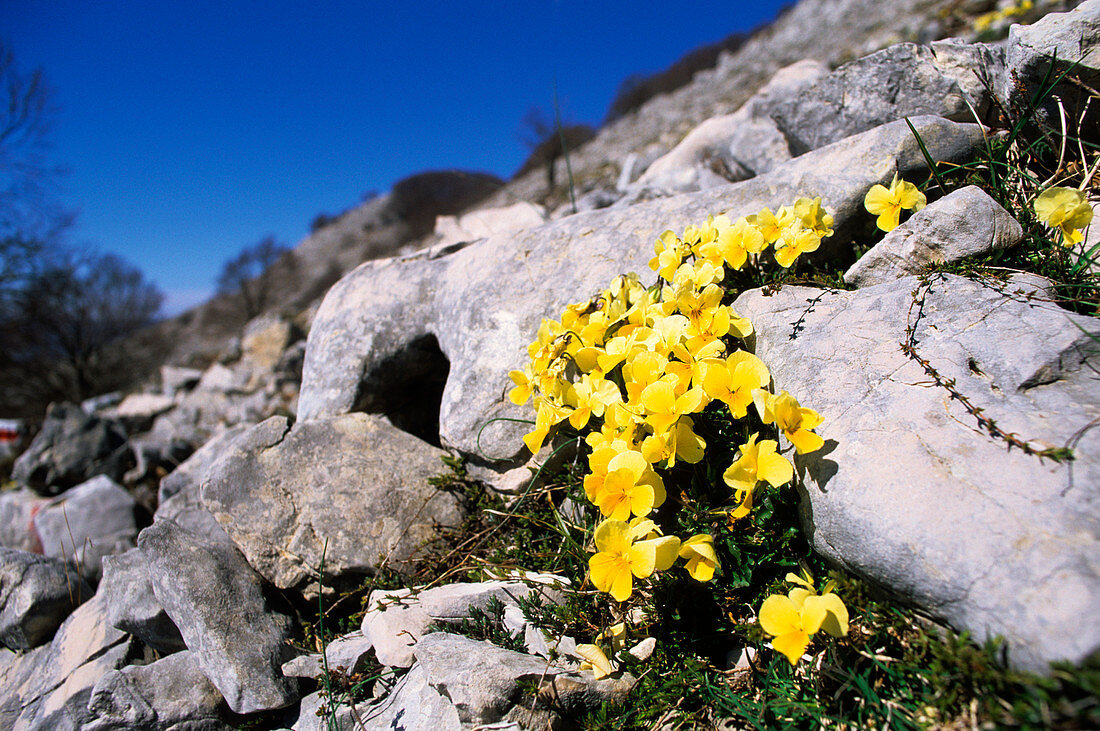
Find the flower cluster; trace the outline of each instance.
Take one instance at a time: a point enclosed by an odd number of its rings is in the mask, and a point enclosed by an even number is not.
[[[901,209],[918,211],[924,208],[927,202],[926,196],[911,183],[898,179],[896,172],[889,187],[878,184],[871,187],[865,196],[864,205],[867,211],[878,217],[876,223],[879,229],[888,232],[896,228],[899,224]]]
[[[1083,241],[1082,230],[1092,222],[1093,211],[1084,193],[1078,189],[1063,187],[1051,187],[1039,195],[1034,202],[1034,211],[1039,220],[1053,228],[1057,228],[1062,236],[1062,242],[1065,247],[1070,247]]]
[[[661,473],[679,462],[696,463],[702,460],[707,443],[696,431],[697,414],[719,401],[735,420],[747,417],[751,406],[763,424],[773,424],[801,454],[819,448],[823,440],[811,431],[822,419],[785,392],[775,395],[766,390],[772,379],[764,362],[739,346],[753,331],[752,324],[726,304],[727,293],[722,284],[727,272],[757,262],[770,246],[779,265],[789,268],[802,253],[814,251],[831,232],[832,218],[822,209],[820,199],[800,198],[792,205],[731,221],[727,216],[710,217],[701,225],[688,227],[680,237],[668,230],[657,239],[650,267],[660,275],[657,285],[646,289],[635,275],[621,275],[592,300],[567,306],[559,321],[544,320],[528,350],[530,364],[509,374],[515,386],[508,395],[518,405],[533,399],[536,412],[535,428],[523,438],[531,453],[537,453],[549,435],[562,423],[587,432],[589,474],[584,479],[585,495],[603,517],[593,536],[595,551],[589,562],[592,584],[621,603],[633,595],[635,579],[644,579],[682,559],[693,579],[709,582],[719,564],[712,536],[702,533],[685,539],[665,535],[649,516],[666,501],[666,488]],[[780,486],[792,478],[794,470],[772,439],[759,440],[759,431],[750,437],[724,477],[737,500],[730,517],[747,515],[758,481]]]
[[[811,635],[821,630],[835,637],[845,636],[848,631],[848,611],[840,598],[832,592],[832,582],[827,583],[820,595],[815,591],[811,577],[805,573],[801,576],[789,572],[784,579],[796,585],[785,595],[771,595],[764,601],[759,614],[759,623],[766,633],[773,636],[772,647],[787,657],[792,666],[797,664],[809,643]]]

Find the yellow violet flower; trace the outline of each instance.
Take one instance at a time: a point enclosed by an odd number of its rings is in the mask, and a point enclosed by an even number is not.
[[[777,488],[793,479],[793,468],[789,461],[776,452],[777,442],[773,440],[756,441],[758,434],[754,433],[740,449],[741,456],[724,472],[723,478],[727,485],[733,489],[738,505],[736,509],[730,512],[730,517],[736,519],[748,514],[752,504],[752,493],[758,481],[765,481]]]
[[[692,578],[701,582],[706,582],[711,580],[718,562],[717,555],[713,546],[713,537],[706,534],[698,534],[682,542],[679,551],[679,557],[687,560],[687,571]]]
[[[766,424],[775,423],[787,438],[795,447],[798,454],[805,454],[820,449],[824,443],[823,438],[811,431],[822,423],[823,419],[817,412],[799,405],[798,401],[785,390],[775,397],[763,390],[756,390],[753,395],[755,405],[762,421]]]
[[[678,458],[690,464],[701,462],[707,442],[693,432],[694,422],[687,416],[682,416],[671,429],[663,433],[650,435],[642,442],[641,451],[647,462],[652,465],[667,460],[666,467],[672,469]]]
[[[663,279],[671,281],[674,273],[679,267],[688,248],[676,236],[671,230],[662,233],[655,243],[655,257],[649,261],[649,267],[658,273]]]
[[[753,391],[764,388],[770,383],[771,377],[766,365],[756,356],[746,351],[734,351],[723,361],[708,361],[704,372],[703,389],[710,398],[720,400],[727,404],[734,419],[746,417],[749,404],[753,403]]]
[[[1081,242],[1084,238],[1081,230],[1092,222],[1093,212],[1083,192],[1076,189],[1063,187],[1052,187],[1040,194],[1034,202],[1034,210],[1037,217],[1043,222],[1054,228],[1058,228],[1063,238],[1062,242],[1064,246],[1069,247]]]
[[[665,570],[673,564],[678,555],[680,540],[673,536],[662,536],[635,541],[635,531],[627,522],[608,519],[598,525],[593,533],[597,551],[589,560],[590,573],[593,583],[598,590],[608,593],[617,601],[623,602],[632,595],[634,578],[647,578],[657,570]]]
[[[571,409],[558,404],[547,398],[537,399],[537,411],[535,429],[524,436],[523,441],[533,455],[537,454],[546,438],[554,425],[568,418]]]
[[[580,671],[591,670],[594,680],[599,680],[613,673],[615,669],[605,653],[597,644],[576,644],[575,653],[585,660],[579,666]]]
[[[786,656],[792,666],[797,664],[809,643],[811,635],[822,629],[832,636],[839,637],[847,635],[849,617],[847,609],[840,598],[827,587],[820,596],[814,592],[811,583],[789,573],[785,580],[801,585],[790,590],[787,595],[771,595],[762,604],[758,619],[762,629],[768,634],[773,636],[772,647]]]
[[[904,181],[900,181],[895,173],[889,188],[878,184],[872,186],[865,197],[864,204],[867,211],[878,217],[876,224],[882,230],[888,232],[896,228],[899,223],[900,213],[902,209],[918,211],[925,207],[927,201],[926,196],[911,183]]]
[[[816,251],[819,247],[821,242],[821,236],[813,229],[802,229],[786,228],[781,234],[780,239],[775,242],[775,259],[783,268],[789,268],[800,254]]]
[[[594,490],[594,500],[603,515],[616,520],[626,520],[631,515],[644,516],[663,503],[666,497],[663,481],[652,469],[641,453],[633,450],[626,450],[619,453],[608,462],[603,484]]]
[[[702,388],[690,388],[684,394],[677,396],[671,383],[665,380],[660,380],[646,387],[641,393],[640,402],[646,413],[644,420],[656,433],[662,433],[668,430],[682,415],[701,411],[708,400]]]

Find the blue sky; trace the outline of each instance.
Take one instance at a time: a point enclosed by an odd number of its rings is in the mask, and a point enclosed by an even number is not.
[[[783,2],[583,2],[576,0],[465,2],[294,2],[243,0],[191,0],[177,3],[56,0],[4,0],[0,5],[0,37],[10,44],[23,71],[41,66],[53,90],[57,109],[49,161],[66,169],[58,194],[59,202],[78,213],[72,241],[119,254],[140,267],[168,296],[167,309],[174,312],[209,295],[224,260],[268,234],[294,246],[319,212],[337,213],[356,204],[367,191],[386,191],[396,180],[421,170],[451,168],[487,171],[508,178],[528,152],[519,139],[522,117],[532,106],[550,107],[555,79],[566,119],[598,125],[620,83],[629,75],[662,70],[689,50],[774,18]]]

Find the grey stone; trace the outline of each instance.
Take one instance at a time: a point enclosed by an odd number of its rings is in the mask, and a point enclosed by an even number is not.
[[[155,731],[186,728],[190,731],[216,731],[233,728],[221,720],[226,707],[222,696],[201,671],[192,653],[184,650],[143,666],[130,666],[105,674],[94,686],[88,704],[88,711],[91,719],[81,731],[109,731],[140,728]]]
[[[456,498],[427,483],[446,469],[440,459],[445,453],[391,426],[379,417],[358,413],[298,423],[292,430],[284,417],[272,417],[239,437],[211,467],[202,488],[203,502],[259,573],[280,588],[302,590],[314,596],[323,554],[326,580],[369,573],[382,561],[401,562],[437,536],[438,525],[455,526],[463,517]]]
[[[106,621],[105,610],[101,597],[93,597],[75,610],[60,627],[50,643],[13,657],[6,663],[0,664],[0,728],[48,730],[78,728],[85,719],[81,710],[86,705],[92,686],[103,674],[128,663],[135,649],[123,633],[109,626]]]
[[[521,201],[510,206],[499,208],[481,208],[459,216],[440,216],[436,219],[435,234],[441,238],[436,245],[449,245],[466,241],[471,241],[497,234],[507,234],[542,224],[546,219],[545,209],[537,204]]]
[[[323,675],[326,664],[330,671],[342,669],[348,674],[358,673],[366,667],[371,658],[372,642],[360,631],[356,631],[332,640],[324,649],[324,655],[317,653],[300,656],[291,660],[282,667],[282,672],[289,677],[318,678]]]
[[[48,501],[28,488],[0,491],[0,546],[31,552],[41,552],[42,548],[33,526],[33,515]]]
[[[155,596],[182,634],[185,643],[201,669],[236,713],[248,713],[285,707],[298,699],[298,683],[282,675],[280,669],[293,652],[288,643],[292,635],[292,624],[288,618],[274,611],[264,595],[261,577],[248,565],[243,555],[230,544],[218,543],[198,534],[186,531],[170,521],[160,521],[141,532],[137,545],[147,564]]]
[[[15,462],[12,473],[13,479],[41,494],[56,495],[101,473],[118,481],[132,463],[126,432],[117,422],[85,413],[80,407],[73,404],[60,403],[50,405],[41,430],[24,453]]]
[[[173,521],[186,530],[203,535],[212,541],[231,543],[230,539],[223,528],[205,507],[202,501],[200,490],[196,488],[185,490],[170,498],[160,505],[154,517],[154,522],[165,520]]]
[[[843,276],[847,284],[858,287],[867,286],[918,273],[929,265],[951,262],[1015,246],[1023,239],[1023,231],[1020,225],[1006,210],[979,188],[969,185],[930,204],[892,231],[854,264]]]
[[[423,666],[428,683],[447,697],[455,707],[462,722],[475,725],[505,720],[516,720],[526,725],[537,718],[544,718],[557,711],[572,715],[597,708],[604,703],[624,700],[636,681],[628,674],[596,681],[589,675],[568,671],[555,667],[543,658],[503,649],[489,643],[447,633],[432,633],[421,638],[415,649],[416,659]],[[522,689],[528,682],[537,684],[540,702],[533,717],[528,716],[531,699],[526,698]]]
[[[208,440],[185,461],[161,480],[159,484],[158,495],[159,502],[163,502],[184,490],[198,490],[202,478],[209,467],[234,439],[246,430],[251,424],[240,424],[223,430]]]
[[[417,663],[397,683],[390,693],[374,704],[357,706],[354,717],[351,708],[345,705],[337,707],[337,717],[342,729],[361,731],[392,731],[397,728],[412,729],[430,729],[434,731],[459,731],[464,728],[455,707],[445,695],[429,683],[423,667]],[[323,701],[318,693],[314,695],[309,706],[303,699],[302,710],[293,731],[328,731],[317,711]]]
[[[953,57],[947,70],[939,66],[935,49],[903,42],[849,63],[830,74],[810,81],[767,102],[767,112],[787,140],[791,155],[797,156],[872,128],[908,117],[934,115],[961,122],[975,121],[973,109],[980,115],[990,106],[989,96],[982,85],[975,83],[971,69],[961,70]],[[986,49],[983,61],[990,66],[998,62],[996,51]],[[960,73],[964,84],[978,98],[973,98],[961,89],[954,73]]]
[[[108,622],[114,627],[134,635],[147,645],[167,655],[185,649],[182,636],[154,594],[147,565],[140,551],[136,548],[117,555],[103,557],[103,576],[97,593],[103,596],[106,605]]]
[[[1012,663],[1035,671],[1058,659],[1078,661],[1100,648],[1100,431],[1093,428],[1100,416],[1097,374],[1099,321],[1062,310],[1025,282],[974,281],[938,274],[926,286],[913,276],[849,293],[788,287],[767,298],[757,290],[742,294],[732,306],[755,323],[757,354],[768,364],[777,389],[786,389],[825,418],[818,432],[827,442],[821,451],[793,459],[805,486],[803,521],[816,549],[832,560],[892,590],[980,641],[998,634],[1007,638]],[[1000,428],[1039,448],[1070,447],[1076,459],[1062,463],[1030,455],[985,432],[971,413],[899,348],[913,326],[917,353]],[[913,307],[914,291],[923,304]]]
[[[1088,96],[1087,87],[1095,89],[1100,81],[1100,0],[1087,0],[1069,12],[1049,14],[1032,25],[1012,25],[1006,45],[1006,62],[1007,70],[1001,95],[1011,107],[1024,110],[1038,91],[1042,91],[1044,79],[1054,80],[1073,65],[1072,74],[1082,82],[1083,86],[1067,83],[1059,84],[1052,92],[1066,105],[1069,118],[1076,120],[1080,111],[1080,106]],[[1058,111],[1052,97],[1048,97],[1043,109],[1053,126],[1058,127]],[[1082,125],[1082,131],[1094,128],[1099,116],[1094,104]]]
[[[136,502],[129,493],[105,475],[99,475],[55,498],[40,509],[34,517],[34,526],[42,544],[44,554],[69,561],[80,567],[83,575],[93,584],[99,581],[102,557],[128,550],[133,547],[137,531],[135,512]]]
[[[137,432],[147,430],[155,417],[175,407],[175,402],[172,397],[160,394],[142,393],[135,393],[127,396],[115,407],[105,414],[123,423],[129,432]]]
[[[0,548],[0,643],[13,650],[28,650],[50,640],[59,626],[76,608],[94,593],[73,565],[54,559],[13,549]]]
[[[574,215],[512,236],[493,237],[447,253],[428,251],[412,257],[363,264],[336,284],[324,299],[310,331],[299,409],[300,421],[360,410],[384,410],[383,394],[401,390],[402,355],[415,352],[423,359],[432,352],[416,349],[424,342],[438,344],[438,357],[447,373],[438,410],[440,441],[478,458],[518,459],[524,451],[521,441],[526,426],[493,420],[497,417],[528,418],[530,408],[514,406],[507,398],[509,369],[521,368],[542,317],[558,318],[564,306],[597,293],[622,271],[646,272],[655,239],[662,231],[701,222],[709,214],[728,213],[734,217],[793,202],[799,196],[819,196],[836,219],[837,241],[844,240],[843,227],[867,222],[862,200],[871,184],[889,181],[895,170],[905,177],[923,168],[923,156],[904,120],[857,135],[790,161],[757,178],[705,191]],[[963,161],[982,140],[978,126],[919,116],[912,120],[935,159]],[[404,388],[415,390],[419,382],[411,381]]]
[[[507,606],[513,606],[533,592],[537,592],[547,603],[561,602],[561,582],[555,582],[553,577],[541,577],[541,582],[497,581],[449,584],[429,589],[376,590],[371,592],[362,624],[363,634],[372,641],[378,661],[390,667],[410,667],[413,663],[416,643],[434,624],[459,621],[468,617],[473,609],[485,610],[492,599],[498,600]]]
[[[671,151],[651,164],[633,187],[663,193],[695,191],[726,184],[730,181],[743,180],[768,171],[792,157],[787,139],[766,112],[773,98],[786,96],[827,74],[828,68],[819,62],[806,59],[780,70],[754,96],[735,112],[706,120],[696,127]]]
[[[160,369],[161,393],[166,396],[175,397],[181,392],[193,388],[200,380],[202,373],[201,369],[164,365]]]

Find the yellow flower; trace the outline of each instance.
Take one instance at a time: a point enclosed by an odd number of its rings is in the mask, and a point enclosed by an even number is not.
[[[523,441],[533,455],[538,453],[545,439],[549,434],[554,425],[566,419],[570,415],[571,409],[558,404],[548,398],[537,399],[537,409],[535,429],[524,436]]]
[[[720,400],[727,404],[734,418],[742,418],[747,415],[748,405],[752,403],[754,391],[766,387],[770,381],[770,374],[765,364],[754,355],[745,351],[734,351],[723,361],[709,361],[706,365],[703,380],[704,391],[712,399]]]
[[[798,401],[785,390],[775,397],[762,389],[754,392],[753,396],[755,405],[763,423],[770,424],[774,422],[787,438],[795,447],[798,454],[805,454],[820,449],[824,443],[823,438],[811,431],[824,421],[817,412],[799,405]]]
[[[603,515],[616,520],[626,520],[630,515],[645,516],[665,501],[666,493],[662,479],[651,468],[641,453],[633,450],[625,450],[614,456],[607,464],[606,473],[602,485],[593,488],[594,500]]]
[[[591,416],[602,417],[607,407],[621,400],[621,394],[617,386],[604,378],[602,372],[595,371],[582,375],[579,381],[567,391],[566,404],[574,408],[569,417],[570,425],[579,430],[586,426]]]
[[[848,612],[841,599],[827,587],[821,595],[816,594],[810,581],[789,573],[785,580],[801,585],[790,590],[787,595],[772,595],[763,602],[759,615],[759,623],[766,633],[773,636],[772,647],[786,656],[793,667],[799,661],[809,643],[811,635],[822,629],[832,636],[841,637],[848,633]]]
[[[802,229],[788,228],[781,233],[780,239],[775,242],[775,259],[783,268],[789,268],[800,254],[816,251],[819,247],[821,242],[821,235],[813,229],[806,228]]]
[[[1043,222],[1060,230],[1063,238],[1062,245],[1069,247],[1084,240],[1081,230],[1091,223],[1093,212],[1083,192],[1075,189],[1063,187],[1051,187],[1038,196],[1034,203],[1035,214]]]
[[[575,652],[585,660],[579,666],[580,671],[591,670],[594,680],[599,680],[613,673],[615,669],[603,650],[597,644],[576,644]]]
[[[593,533],[597,552],[589,560],[590,573],[593,583],[599,591],[609,593],[617,601],[624,601],[632,595],[634,578],[648,578],[654,571],[668,569],[677,558],[680,542],[675,536],[665,536],[636,540],[636,529],[626,522],[608,519],[598,525]]]
[[[889,188],[876,183],[866,194],[864,204],[867,211],[874,215],[878,216],[877,225],[881,230],[888,232],[896,228],[899,223],[901,209],[921,210],[926,204],[926,196],[917,189],[915,185],[905,181],[899,181],[896,172]]]
[[[693,432],[694,422],[687,416],[682,416],[669,431],[648,436],[641,445],[641,452],[650,465],[667,460],[666,468],[672,468],[678,458],[690,464],[701,462],[707,442]]]
[[[691,388],[681,395],[676,397],[673,384],[666,380],[660,380],[646,387],[641,393],[640,402],[646,413],[644,420],[656,433],[662,433],[668,430],[682,415],[701,411],[708,400],[702,388]]]
[[[758,481],[765,481],[777,488],[793,479],[793,467],[787,460],[776,452],[777,442],[773,440],[756,441],[758,434],[754,433],[740,449],[741,456],[724,472],[723,478],[727,485],[733,489],[738,506],[730,513],[730,517],[736,519],[748,514],[752,504],[752,493]]]
[[[681,543],[679,557],[687,560],[687,569],[692,578],[701,582],[709,581],[713,576],[718,560],[713,545],[713,537],[706,534],[698,534]]]
[[[671,281],[674,273],[680,265],[683,258],[688,249],[676,236],[672,231],[664,231],[655,243],[655,257],[649,261],[650,268],[658,273],[663,279]]]

